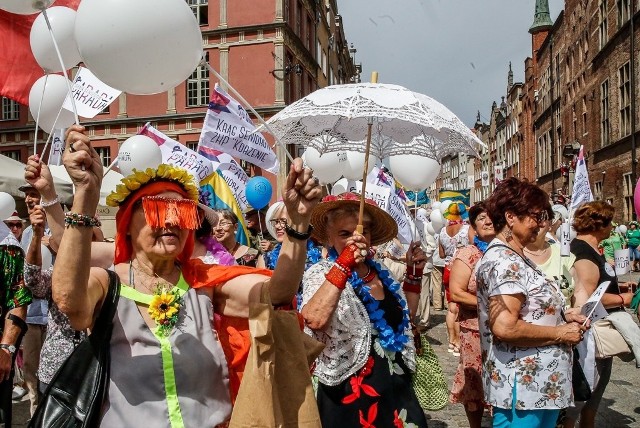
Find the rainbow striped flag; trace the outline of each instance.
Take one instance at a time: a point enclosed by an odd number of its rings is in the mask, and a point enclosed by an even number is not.
[[[236,235],[236,239],[240,244],[249,245],[249,235],[243,213],[235,197],[233,192],[227,183],[219,170],[217,170],[202,180],[200,182],[200,202],[214,209],[226,209],[231,211],[239,218],[239,226]]]

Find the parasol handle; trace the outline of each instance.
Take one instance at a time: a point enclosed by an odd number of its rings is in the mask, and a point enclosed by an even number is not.
[[[359,234],[363,234],[363,220],[366,189],[367,178],[371,139],[373,122],[372,118],[369,118],[368,123],[367,138],[365,154],[365,159],[362,183],[362,190],[360,200],[358,223],[356,230]],[[373,71],[371,75],[371,83],[377,83],[378,77],[377,71]]]
[[[373,124],[371,119],[369,119],[367,134],[367,141],[366,146],[364,167],[362,183],[362,190],[360,200],[359,215],[358,220],[358,224],[356,229],[358,233],[363,234],[363,221],[364,209],[366,190],[367,177],[368,173],[368,168],[370,149],[372,130],[372,126]]]

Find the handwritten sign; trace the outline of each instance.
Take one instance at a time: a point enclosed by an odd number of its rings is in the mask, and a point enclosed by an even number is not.
[[[55,129],[52,136],[52,139],[48,161],[48,165],[58,165],[58,166],[62,164],[62,156],[65,146],[64,140],[63,138],[65,130],[63,129]]]
[[[618,249],[620,250],[615,250],[614,254],[615,262],[615,271],[616,275],[623,275],[629,272],[630,264],[630,255],[628,249]]]
[[[218,168],[224,179],[233,193],[242,211],[246,211],[249,204],[246,198],[246,184],[249,178],[244,170],[235,160],[232,156],[223,153],[217,156],[221,163]]]
[[[582,305],[581,314],[585,315],[592,323],[598,320],[606,317],[609,314],[601,303],[602,296],[604,295],[607,289],[610,284],[610,281],[606,281],[601,283],[598,287],[583,306]]]
[[[569,222],[564,222],[561,226],[561,256],[569,256],[570,254],[571,230],[571,226]]]
[[[109,106],[112,102],[120,96],[122,92],[107,85],[101,81],[87,68],[80,67],[73,82],[71,98],[68,94],[62,107],[73,112],[72,99],[74,100],[78,115],[87,118],[92,118]]]
[[[198,182],[210,175],[219,166],[208,159],[178,142],[170,138],[147,123],[138,134],[147,136],[153,139],[159,146],[162,153],[162,162],[183,168],[190,172]]]

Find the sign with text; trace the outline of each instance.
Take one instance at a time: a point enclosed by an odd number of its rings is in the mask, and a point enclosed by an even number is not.
[[[630,266],[630,255],[628,249],[618,249],[620,250],[615,250],[614,254],[615,262],[615,271],[616,275],[623,275],[629,272]]]
[[[209,176],[218,167],[218,163],[215,163],[203,156],[185,146],[177,141],[170,138],[147,123],[139,133],[140,135],[144,135],[153,139],[159,146],[162,153],[162,162],[183,168],[190,172],[198,182]]]
[[[249,178],[244,170],[235,160],[232,156],[223,153],[218,155],[218,160],[221,162],[218,169],[234,195],[242,212],[246,211],[249,204],[246,198],[246,184]]]
[[[601,283],[598,287],[585,303],[582,307],[581,314],[585,315],[592,323],[598,320],[606,317],[608,313],[604,307],[601,302],[602,297],[605,293],[607,289],[610,284],[610,281],[606,281]]]
[[[233,99],[216,84],[211,94],[211,100],[209,104],[199,142],[198,152],[208,157],[208,152],[220,151],[251,163],[265,170],[275,174],[279,168],[279,164],[275,152],[262,135],[256,129],[248,113],[237,101]]]
[[[49,165],[62,165],[62,155],[65,147],[64,138],[65,129],[55,129],[53,133],[51,138],[52,138],[48,162]]]
[[[120,96],[122,92],[107,85],[101,81],[87,68],[80,67],[73,81],[71,98],[68,94],[64,102],[63,106],[66,110],[73,111],[72,100],[73,97],[78,115],[87,118],[93,118],[107,107]]]

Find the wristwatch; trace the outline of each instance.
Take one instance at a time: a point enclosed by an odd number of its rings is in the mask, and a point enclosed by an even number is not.
[[[13,355],[16,351],[16,347],[14,345],[4,344],[0,344],[0,349],[4,349],[8,351],[9,351],[9,353]]]

